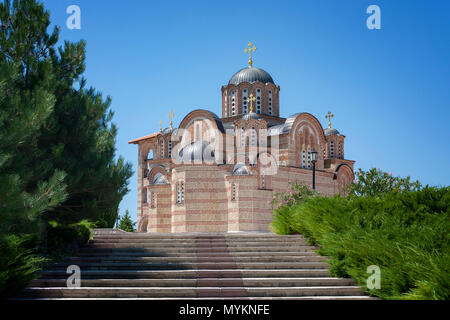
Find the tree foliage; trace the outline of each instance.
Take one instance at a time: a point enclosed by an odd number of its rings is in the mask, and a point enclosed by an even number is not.
[[[75,43],[65,42],[61,47],[57,47],[59,30],[56,26],[49,34],[50,14],[37,0],[5,0],[0,5],[0,260],[0,287],[7,288],[16,279],[33,273],[40,258],[35,254],[42,253],[46,246],[55,239],[47,239],[52,222],[58,224],[61,229],[85,239],[91,222],[103,227],[113,227],[118,215],[118,205],[127,191],[128,180],[132,175],[131,166],[120,157],[116,158],[115,150],[116,126],[112,123],[111,98],[105,98],[93,88],[87,88],[83,73],[85,69],[86,43],[82,41]],[[75,229],[74,233],[66,228]]]
[[[126,210],[125,215],[119,218],[117,225],[117,228],[127,232],[134,232],[136,231],[135,226],[136,228],[136,222],[133,222],[130,215],[128,210]]]

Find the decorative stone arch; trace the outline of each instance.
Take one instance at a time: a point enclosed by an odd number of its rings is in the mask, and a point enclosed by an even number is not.
[[[151,184],[156,174],[161,173],[164,177],[166,181],[169,181],[168,173],[165,167],[159,164],[159,165],[153,165],[148,176],[149,182]]]
[[[208,131],[211,134],[203,141],[213,144],[215,150],[223,150],[224,142],[224,133],[225,131],[222,123],[219,117],[211,111],[200,109],[191,112],[182,120],[178,129],[172,137],[173,144],[172,149],[172,153],[178,155],[182,148],[194,141],[194,137],[189,132],[190,128],[194,125],[195,121],[205,121],[207,128],[202,127],[202,132]],[[223,161],[223,154],[216,151],[216,158],[219,162]]]
[[[295,167],[301,167],[301,161],[302,151],[305,146],[305,151],[308,146],[312,149],[304,152],[312,151],[314,148],[318,153],[318,159],[320,164],[323,160],[324,151],[327,145],[327,141],[322,126],[316,117],[308,113],[302,113],[297,116],[292,125],[292,128],[289,134],[289,143],[291,151],[294,151],[295,155]]]
[[[353,171],[350,166],[346,164],[342,164],[338,166],[334,175],[334,178],[337,182],[337,184],[339,192],[345,192],[345,188],[348,184],[352,183],[354,179],[354,175]]]

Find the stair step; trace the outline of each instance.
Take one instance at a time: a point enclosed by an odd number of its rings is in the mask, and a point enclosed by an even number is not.
[[[256,278],[273,277],[277,278],[284,277],[292,278],[299,277],[329,277],[328,269],[227,269],[217,270],[126,270],[88,270],[82,271],[81,279],[165,279],[165,278],[172,279],[177,278],[182,279],[205,278],[232,278],[239,277]],[[52,270],[39,272],[42,278],[60,278],[67,279],[68,275],[65,270]]]
[[[55,287],[31,287],[27,288],[21,293],[20,297],[37,297],[41,296],[59,298],[81,298],[85,297],[98,298],[110,298],[169,297],[199,297],[203,296],[212,297],[241,297],[250,296],[254,297],[321,296],[326,296],[347,295],[354,296],[363,295],[362,289],[357,286],[320,286],[318,287],[266,287],[262,288],[254,287],[229,287],[225,288],[215,287],[206,287],[202,288],[190,287],[150,287],[152,288],[144,287],[135,288],[125,287],[118,287],[114,288],[106,287],[77,288]]]
[[[318,262],[325,261],[327,257],[319,256],[300,256],[302,255],[294,256],[254,256],[246,257],[242,256],[238,257],[228,255],[224,255],[220,257],[210,256],[191,256],[169,257],[147,257],[125,256],[106,256],[100,257],[96,256],[92,257],[74,257],[66,259],[66,263],[76,264],[77,263],[93,263],[124,262],[171,262],[186,263],[209,262]]]
[[[77,263],[81,270],[150,270],[199,269],[281,269],[300,269],[304,268],[308,269],[321,268],[329,268],[328,264],[324,262],[267,262],[263,263],[255,262],[239,262],[203,263],[193,263],[189,262],[183,263],[170,262],[156,263],[134,263],[130,262],[126,263],[110,262],[105,262],[103,263]],[[57,263],[52,266],[52,269],[57,269],[61,268],[65,269],[71,264],[63,263]]]
[[[246,287],[277,287],[284,286],[288,287],[319,286],[338,286],[355,285],[355,281],[351,279],[324,277],[309,278],[217,278],[185,279],[181,278],[175,279],[81,279],[81,287],[209,287],[213,286],[222,287],[236,287],[238,284]],[[32,281],[30,284],[31,287],[66,287],[66,279],[38,279]]]
[[[225,246],[197,247],[193,246],[169,246],[165,247],[160,245],[159,246],[155,246],[147,244],[124,244],[121,243],[117,244],[90,244],[84,247],[86,249],[123,249],[127,250],[134,249],[144,249],[162,252],[240,252],[244,251],[263,252],[297,252],[303,250],[317,250],[319,247],[303,245],[293,246],[252,246],[254,247],[246,246],[231,247]]]
[[[125,250],[113,251],[105,249],[107,250],[92,252],[91,250],[83,251],[79,251],[78,257],[97,257],[101,258],[105,257],[109,258],[110,257],[138,257],[136,258],[145,257],[199,257],[203,258],[208,257],[229,257],[231,253],[227,252],[196,253],[194,252],[174,252],[170,253],[146,251],[127,251]],[[233,252],[231,255],[238,258],[243,257],[260,257],[262,256],[270,258],[276,258],[304,256],[318,256],[314,251],[301,251],[299,252],[268,252],[264,253],[258,252]]]

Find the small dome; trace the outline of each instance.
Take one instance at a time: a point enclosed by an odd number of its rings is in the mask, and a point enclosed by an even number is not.
[[[240,83],[245,82],[253,83],[259,81],[265,84],[270,83],[274,84],[274,82],[270,74],[263,70],[258,68],[245,68],[240,70],[232,76],[228,84],[232,84],[237,85]]]
[[[325,136],[334,135],[338,135],[341,133],[337,132],[339,131],[333,128],[328,128],[324,130]]]
[[[234,168],[233,171],[233,175],[249,175],[249,173],[247,167],[242,163],[237,163]]]
[[[242,118],[244,120],[256,119],[258,120],[262,118],[259,115],[254,112],[250,112],[250,113],[244,115]]]
[[[203,141],[196,141],[184,147],[179,153],[177,159],[178,162],[182,162],[187,161],[185,162],[196,161],[215,161],[215,155],[213,147],[207,143]]]
[[[154,185],[162,185],[167,184],[167,183],[164,177],[161,173],[157,173],[154,177],[152,183]]]

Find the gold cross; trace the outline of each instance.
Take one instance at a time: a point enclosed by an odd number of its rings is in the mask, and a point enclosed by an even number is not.
[[[325,118],[329,120],[328,127],[329,128],[331,128],[331,119],[334,118],[334,114],[331,113],[331,111],[329,111]]]
[[[249,42],[248,47],[250,48],[245,48],[245,50],[244,50],[246,54],[249,54],[249,68],[252,68],[252,63],[253,65],[252,58],[252,52],[255,52],[257,49],[253,44],[252,42]]]
[[[162,132],[162,125],[163,121],[161,120],[159,121],[160,127],[160,132]]]
[[[256,98],[252,95],[254,94],[250,94],[249,99],[248,98],[250,105],[250,113],[254,112],[253,111],[253,102],[257,101],[256,100]]]
[[[170,128],[172,129],[173,124],[172,120],[174,116],[174,114],[171,109],[170,112],[168,116],[170,120]]]

